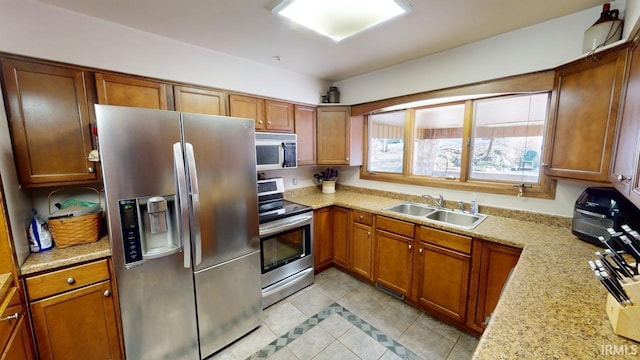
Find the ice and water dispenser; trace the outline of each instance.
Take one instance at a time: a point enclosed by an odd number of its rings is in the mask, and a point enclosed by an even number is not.
[[[178,235],[175,197],[171,195],[119,200],[122,227],[124,252],[126,265],[133,265],[142,261],[161,257],[172,254],[181,250],[180,240]]]

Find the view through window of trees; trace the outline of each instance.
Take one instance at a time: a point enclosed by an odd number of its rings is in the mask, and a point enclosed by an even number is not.
[[[406,110],[371,115],[369,118],[369,171],[374,172],[403,173],[404,149],[405,116]]]
[[[462,163],[462,135],[464,119],[464,103],[455,105],[434,107],[415,110],[415,129],[413,165],[413,174],[434,177],[459,177]]]
[[[540,156],[542,152],[543,141],[549,98],[547,93],[541,94],[511,96],[494,99],[477,100],[475,104],[472,141],[472,159],[470,179],[518,182],[539,184],[540,166]]]

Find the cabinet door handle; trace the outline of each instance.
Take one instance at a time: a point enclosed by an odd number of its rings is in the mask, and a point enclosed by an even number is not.
[[[412,246],[413,248],[412,244],[409,244],[408,247],[409,250],[412,250]]]
[[[370,236],[371,234],[370,230],[369,232],[368,230],[367,235]]]
[[[542,163],[541,162],[540,167],[547,167],[550,165],[546,163]]]
[[[270,125],[273,123],[271,121],[267,121],[267,124]]]
[[[621,174],[619,174],[618,176],[617,174],[616,180],[621,183],[622,182],[629,180],[631,180],[631,178],[629,177],[627,177]]]
[[[348,161],[349,161],[349,157],[346,157],[345,160]]]
[[[68,277],[70,278],[67,278],[66,282],[71,285],[75,283],[77,281],[72,277]]]
[[[109,297],[111,294],[110,290],[106,289],[108,290],[105,290],[103,294],[104,294],[105,297]]]
[[[425,249],[421,248],[419,250],[420,255],[421,254],[423,254],[423,250]]]
[[[90,173],[94,173],[95,171],[96,170],[92,167],[88,167],[88,172]]]
[[[360,215],[359,218],[361,220],[363,220],[363,215]]]
[[[258,122],[259,125],[263,125],[263,121],[261,120],[259,121]]]
[[[12,315],[10,315],[6,317],[0,318],[0,322],[3,321],[7,321],[14,320],[19,318],[19,313],[15,313]]]

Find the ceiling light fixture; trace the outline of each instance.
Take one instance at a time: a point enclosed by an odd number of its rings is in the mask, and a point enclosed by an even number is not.
[[[283,0],[273,8],[272,12],[286,17],[297,23],[332,39],[337,42],[410,11],[411,7],[405,0]]]

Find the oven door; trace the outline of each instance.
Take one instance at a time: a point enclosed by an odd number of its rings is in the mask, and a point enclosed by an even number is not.
[[[284,218],[260,225],[262,284],[264,288],[306,269],[313,268],[312,246],[313,222],[313,212],[308,212]]]

